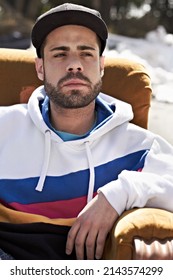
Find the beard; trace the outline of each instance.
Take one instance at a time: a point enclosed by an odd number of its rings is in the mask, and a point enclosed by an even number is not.
[[[54,105],[63,108],[73,109],[82,108],[90,104],[97,97],[100,92],[102,85],[102,80],[100,79],[93,86],[90,80],[81,73],[77,72],[78,73],[68,73],[64,78],[60,79],[56,86],[54,86],[45,79],[44,84],[47,95]],[[76,78],[87,82],[87,85],[85,86],[87,90],[81,90],[75,89],[71,90],[67,93],[64,93],[61,89],[61,84],[71,79],[75,79]]]

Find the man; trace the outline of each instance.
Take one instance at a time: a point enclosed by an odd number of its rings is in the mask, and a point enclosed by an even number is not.
[[[172,199],[173,195],[173,147],[159,137],[128,122],[133,118],[130,106],[110,97],[110,103],[106,102],[107,98],[104,94],[99,94],[101,89],[101,79],[104,69],[104,61],[103,52],[106,44],[107,34],[107,28],[99,13],[85,7],[67,3],[54,8],[38,18],[32,30],[32,41],[37,51],[36,66],[38,77],[44,82],[44,86],[35,90],[30,99],[28,105],[17,105],[7,108],[2,108],[0,112],[0,125],[2,133],[0,141],[1,153],[0,162],[1,178],[0,182],[1,214],[0,246],[3,251],[17,258],[53,258],[101,259],[106,238],[114,223],[124,210],[136,207],[157,207],[173,211]]]

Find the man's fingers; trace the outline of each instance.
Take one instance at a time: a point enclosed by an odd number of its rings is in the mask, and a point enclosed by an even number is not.
[[[106,231],[107,232],[103,231],[99,231],[97,238],[96,244],[95,257],[97,259],[101,259],[101,257],[102,257],[105,244],[105,243],[107,236],[108,232]]]
[[[84,251],[86,238],[88,231],[84,231],[83,228],[80,228],[77,234],[75,242],[75,246],[76,256],[78,260],[83,260],[84,258]]]
[[[88,235],[86,239],[86,252],[87,258],[88,260],[92,260],[94,259],[96,244],[97,235],[98,231],[96,230],[91,230],[88,234]]]
[[[67,237],[66,248],[66,254],[69,255],[71,254],[74,247],[75,239],[80,227],[79,223],[75,223],[71,228],[69,232]]]
[[[76,258],[80,260],[84,259],[84,251],[86,238],[89,231],[89,229],[87,225],[83,224],[83,226],[81,226],[81,224],[79,221],[73,225],[68,234],[66,246],[66,254],[71,254],[74,247],[75,247],[76,257]]]
[[[96,197],[92,199],[82,211],[78,217],[76,221],[69,232],[67,240],[66,249],[66,253],[70,255],[75,245],[77,259],[84,259],[84,251],[86,248],[86,254],[88,259],[94,259],[94,257],[99,260],[102,256],[103,252],[106,238],[108,233],[112,227],[114,221],[118,218],[118,214],[109,203],[101,192]]]

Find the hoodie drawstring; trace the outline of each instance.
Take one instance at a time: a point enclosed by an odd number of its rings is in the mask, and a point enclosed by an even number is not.
[[[46,130],[45,133],[45,144],[44,159],[43,163],[39,180],[35,189],[36,190],[40,192],[43,190],[44,184],[46,177],[49,163],[51,147],[51,132],[48,130]],[[85,142],[86,151],[89,167],[90,177],[89,182],[87,199],[87,203],[91,201],[93,197],[95,181],[95,174],[93,160],[91,152],[89,145],[89,142]]]
[[[95,174],[93,160],[91,152],[89,145],[89,142],[85,142],[86,150],[89,166],[90,174],[89,185],[88,190],[87,203],[88,203],[92,200],[94,191],[95,179]]]
[[[51,143],[51,132],[48,130],[46,130],[45,133],[45,144],[44,159],[43,163],[40,177],[37,185],[35,189],[36,190],[41,192],[43,189],[44,183],[46,178],[48,166],[50,157]]]

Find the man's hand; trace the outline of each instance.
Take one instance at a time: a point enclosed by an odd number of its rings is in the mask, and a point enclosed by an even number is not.
[[[102,256],[105,243],[108,232],[110,231],[114,223],[118,219],[118,214],[115,210],[110,204],[101,192],[89,202],[79,215],[77,219],[72,227],[69,232],[66,245],[66,253],[70,255],[75,245],[77,259],[84,259],[84,248],[86,248],[87,259],[100,259]]]

